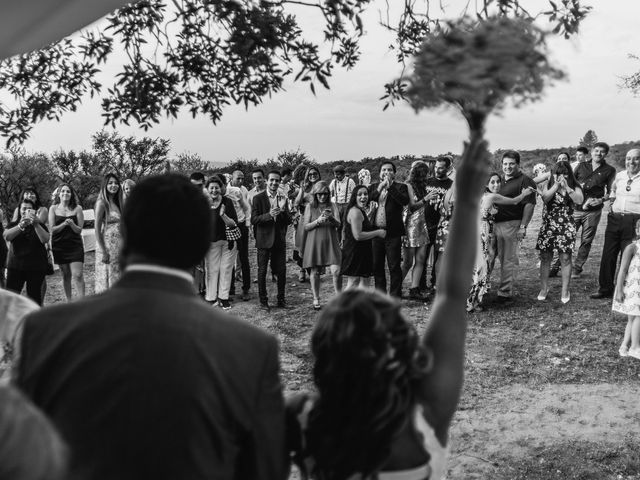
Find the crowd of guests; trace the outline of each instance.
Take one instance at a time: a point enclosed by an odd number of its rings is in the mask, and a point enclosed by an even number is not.
[[[640,232],[640,149],[628,151],[624,171],[609,176],[606,144],[597,144],[590,159],[572,166],[562,155],[551,170],[530,178],[520,171],[517,151],[503,152],[502,174],[488,173],[489,155],[484,142],[471,140],[455,172],[449,158],[437,159],[435,169],[416,161],[405,183],[397,180],[393,162],[381,164],[378,182],[337,185],[310,173],[301,187],[284,180],[289,172],[252,172],[257,185],[250,191],[242,188],[242,174],[182,177],[170,174],[147,178],[126,193],[117,176],[106,176],[96,206],[96,233],[99,259],[107,287],[101,294],[41,309],[36,302],[9,290],[0,290],[3,351],[1,371],[14,385],[0,387],[0,426],[14,433],[0,443],[0,470],[10,464],[15,479],[66,478],[104,479],[119,478],[286,478],[293,462],[307,479],[381,478],[440,479],[446,470],[449,427],[458,402],[462,381],[467,312],[481,306],[495,259],[500,263],[499,300],[506,303],[513,294],[520,240],[526,235],[537,195],[544,204],[536,245],[541,254],[539,301],[546,301],[555,252],[563,279],[561,302],[570,302],[570,279],[581,274],[570,263],[579,225],[575,211],[599,212],[606,201],[611,203],[600,269],[600,288],[593,298],[613,298],[613,309],[629,316],[619,355],[640,358],[640,240],[632,241]],[[271,335],[221,312],[229,308],[239,243],[253,235],[257,252],[259,302],[270,309],[266,279],[270,268],[277,284],[276,307],[285,308],[287,236],[295,219],[297,250],[301,267],[310,280],[314,309],[321,309],[311,339],[315,391],[283,399],[279,376],[277,342]],[[71,186],[62,184],[50,209],[40,206],[34,191],[26,193],[3,234],[10,244],[8,286],[41,299],[45,270],[12,270],[25,251],[46,264],[51,232],[53,256],[67,265],[69,288],[83,289],[72,265],[83,262],[76,249],[83,217]],[[436,290],[429,326],[422,339],[400,311],[403,277],[412,271],[410,296],[423,299]],[[331,274],[335,296],[322,306],[319,291],[323,270]],[[193,272],[203,263],[204,302],[195,295]],[[617,279],[611,278],[607,261],[623,252]],[[423,267],[430,246],[436,258],[430,273]],[[243,276],[243,293],[250,294],[250,270]],[[351,287],[367,284],[372,276],[376,290]],[[432,280],[423,297],[420,284]]]

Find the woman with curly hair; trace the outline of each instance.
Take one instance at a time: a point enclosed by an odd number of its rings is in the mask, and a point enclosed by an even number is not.
[[[120,226],[120,221],[123,203],[121,183],[118,177],[112,173],[108,173],[104,178],[95,207],[95,228],[97,245],[95,263],[95,293],[99,293],[111,287],[120,276],[119,258],[121,241]]]
[[[407,183],[411,202],[403,208],[403,212],[406,234],[403,238],[403,247],[402,280],[406,277],[409,271],[412,270],[412,279],[408,297],[415,300],[423,300],[420,291],[420,282],[425,264],[427,247],[429,240],[425,215],[426,195],[426,188],[429,171],[427,164],[422,161],[415,161],[411,166]]]
[[[480,199],[490,163],[485,141],[474,140],[465,150],[457,177],[459,208],[453,218],[439,279],[439,288],[425,334],[421,339],[412,324],[403,317],[397,301],[374,291],[346,290],[328,304],[320,316],[312,336],[311,347],[314,358],[313,375],[318,395],[302,394],[288,400],[288,439],[293,457],[305,478],[328,480],[402,478],[406,480],[440,480],[446,469],[449,427],[459,399],[463,378],[466,319],[465,306],[474,262]]]
[[[576,227],[573,218],[574,203],[580,205],[583,201],[583,194],[568,161],[563,160],[556,163],[553,168],[549,180],[543,187],[542,196],[544,203],[542,215],[542,221],[536,245],[536,249],[540,251],[540,282],[541,288],[537,298],[540,302],[546,300],[549,288],[548,281],[554,252],[558,252],[560,256],[562,284],[561,301],[564,305],[570,301],[571,257],[576,237]]]

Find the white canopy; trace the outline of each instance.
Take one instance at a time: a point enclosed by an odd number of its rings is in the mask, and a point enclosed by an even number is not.
[[[79,30],[131,1],[119,0],[0,0],[0,59],[2,59],[41,48],[53,42],[61,39]]]

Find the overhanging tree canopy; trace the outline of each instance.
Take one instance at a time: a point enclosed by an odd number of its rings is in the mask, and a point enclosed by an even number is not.
[[[359,42],[365,28],[361,16],[366,9],[375,8],[372,0],[180,0],[143,0],[122,8],[108,17],[105,28],[99,32],[87,32],[76,40],[65,39],[33,53],[5,60],[0,65],[0,89],[12,97],[12,104],[0,104],[0,132],[10,143],[25,140],[34,124],[43,120],[58,120],[66,111],[75,111],[86,96],[101,95],[105,124],[137,122],[145,130],[164,117],[176,117],[181,109],[187,109],[193,116],[206,115],[216,124],[229,104],[257,105],[265,97],[282,90],[284,79],[289,76],[309,84],[313,92],[318,84],[328,89],[334,67],[352,68],[360,58]],[[381,6],[382,23],[395,33],[394,49],[401,63],[418,52],[423,41],[439,29],[441,17],[447,15],[434,0],[387,0]],[[476,3],[477,11],[468,3],[465,13],[484,19],[494,16],[546,17],[555,33],[567,36],[573,35],[590,8],[581,5],[579,0],[548,0],[545,11],[527,12],[517,0],[484,0]],[[294,9],[307,8],[318,13],[323,22],[323,42],[310,41],[299,26]],[[96,79],[97,73],[116,48],[123,48],[127,55],[127,60],[111,85],[104,90]],[[393,82],[385,86],[388,96],[398,95],[398,85]],[[400,14],[394,19],[388,12],[397,9]]]

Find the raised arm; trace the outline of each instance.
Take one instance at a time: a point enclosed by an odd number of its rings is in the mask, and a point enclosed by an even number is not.
[[[450,423],[457,406],[463,381],[464,351],[467,325],[465,308],[471,282],[479,234],[479,205],[489,171],[489,155],[485,141],[475,138],[466,146],[456,178],[456,208],[452,218],[449,236],[440,268],[435,301],[431,317],[422,341],[425,346],[433,355],[433,369],[425,377],[420,394],[427,417],[432,424],[441,443],[445,443]]]

